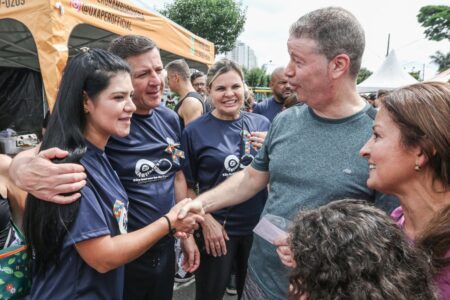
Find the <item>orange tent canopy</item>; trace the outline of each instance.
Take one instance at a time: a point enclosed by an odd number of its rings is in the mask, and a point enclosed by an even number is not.
[[[155,13],[147,11],[124,0],[1,0],[0,5],[0,66],[15,67],[26,67],[41,72],[48,103],[52,109],[57,93],[57,89],[63,69],[69,56],[76,55],[81,47],[98,48],[106,48],[111,40],[119,35],[136,34],[150,37],[160,47],[163,63],[182,56],[186,59],[191,68],[203,70],[214,63],[214,45],[210,42],[195,35],[170,20]]]

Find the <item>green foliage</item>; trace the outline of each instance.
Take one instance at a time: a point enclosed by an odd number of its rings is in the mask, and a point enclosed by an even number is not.
[[[450,52],[446,53],[448,54],[443,54],[442,52],[438,51],[435,54],[430,56],[431,60],[432,58],[432,62],[438,65],[438,72],[442,72],[450,68]]]
[[[424,33],[429,40],[439,41],[447,39],[450,39],[450,6],[438,5],[440,6],[429,5],[421,8],[419,14],[417,15],[418,21],[422,26],[426,28]]]
[[[419,81],[421,79],[420,77],[420,73],[422,72],[418,71],[412,71],[408,73],[417,80]]]
[[[368,69],[363,67],[364,68],[361,68],[358,74],[357,79],[357,84],[361,83],[363,81],[369,77],[373,72],[369,70]]]
[[[243,8],[241,2],[237,2],[233,0],[174,0],[174,3],[166,4],[160,13],[189,30],[195,34],[208,40],[215,44],[216,53],[223,53],[232,50],[239,35],[243,30],[246,19],[246,15],[247,7]]]
[[[270,75],[267,74],[265,68],[255,68],[249,69],[243,68],[245,83],[250,87],[267,87],[270,80]]]

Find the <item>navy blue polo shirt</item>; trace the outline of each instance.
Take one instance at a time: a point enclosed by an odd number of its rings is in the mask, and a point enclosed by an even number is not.
[[[175,205],[174,181],[176,172],[180,169],[180,157],[173,158],[173,152],[179,153],[179,147],[181,132],[178,116],[174,111],[160,105],[148,115],[132,114],[130,134],[125,137],[111,137],[106,148],[106,152],[128,195],[130,202],[128,228],[130,232],[145,227],[165,214]]]
[[[255,105],[253,109],[253,113],[259,114],[264,116],[269,119],[270,122],[272,122],[276,115],[280,113],[282,110],[283,106],[282,104],[275,101],[274,97],[269,98],[271,99],[267,99],[260,102]]]
[[[81,198],[79,202],[79,209],[76,219],[67,233],[60,256],[61,262],[47,270],[46,274],[38,273],[34,274],[31,295],[31,299],[122,299],[124,279],[124,268],[120,267],[103,274],[98,272],[87,264],[84,261],[78,253],[75,244],[84,241],[107,235],[115,236],[120,234],[121,230],[126,230],[128,199],[123,187],[104,152],[87,142],[87,151],[81,160],[88,177],[88,183],[81,191]]]
[[[248,132],[257,131],[268,131],[270,123],[265,117],[251,113],[241,112],[239,119],[227,121],[218,119],[209,113],[190,123],[183,132],[182,143],[186,158],[183,168],[188,184],[193,188],[198,182],[200,193],[204,192],[216,186],[232,175],[251,163],[257,152],[240,133],[244,130]],[[254,227],[257,223],[267,198],[267,189],[266,188],[244,203],[212,213],[212,214],[222,225],[226,219],[225,229],[229,235],[246,235],[251,234]]]

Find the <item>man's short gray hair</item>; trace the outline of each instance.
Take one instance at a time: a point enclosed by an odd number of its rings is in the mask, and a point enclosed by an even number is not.
[[[189,67],[185,60],[183,59],[178,59],[173,61],[172,61],[166,65],[166,71],[169,73],[176,73],[185,81],[189,81],[190,76],[190,72]]]
[[[313,11],[299,18],[291,27],[289,32],[291,37],[300,38],[308,38],[313,40],[317,43],[319,52],[325,55],[329,61],[339,54],[347,54],[350,58],[350,74],[356,78],[359,71],[365,46],[365,36],[363,28],[355,16],[345,9],[338,7],[328,7]]]

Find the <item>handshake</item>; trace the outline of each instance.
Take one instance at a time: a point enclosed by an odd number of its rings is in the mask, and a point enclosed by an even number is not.
[[[175,205],[166,215],[170,221],[172,227],[176,232],[174,235],[179,238],[187,238],[191,234],[198,228],[200,223],[204,222],[204,217],[203,217],[205,213],[203,207],[202,202],[198,200],[193,200],[189,198],[186,198]]]

